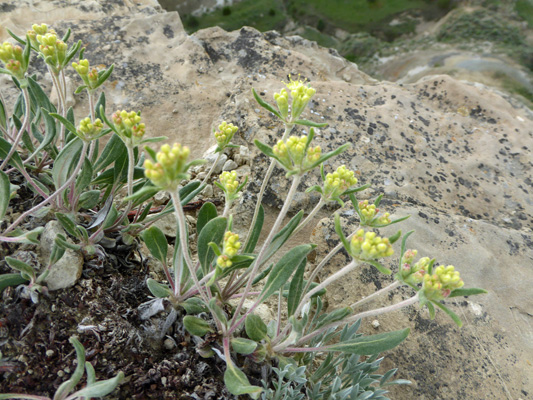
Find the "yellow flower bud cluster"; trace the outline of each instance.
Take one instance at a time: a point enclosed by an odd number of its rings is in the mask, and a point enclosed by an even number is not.
[[[427,272],[428,267],[431,261],[428,257],[424,257],[419,259],[414,265],[413,262],[418,253],[417,250],[407,249],[404,254],[401,261],[401,267],[399,273],[399,279],[404,282],[413,285],[413,286],[418,284],[423,281],[424,276]]]
[[[6,69],[11,72],[12,75],[19,79],[23,79],[25,74],[27,70],[27,66],[25,63],[23,55],[23,51],[21,47],[17,45],[13,46],[10,42],[4,42],[0,47],[0,59],[4,64]]]
[[[219,125],[218,130],[214,134],[215,138],[220,149],[222,149],[227,146],[239,128],[230,123],[229,124],[225,121]]]
[[[460,276],[459,272],[455,270],[454,266],[450,265],[446,267],[442,265],[435,268],[432,275],[426,274],[423,279],[423,287],[424,293],[428,299],[437,301],[448,297],[453,290],[463,287],[464,283]]]
[[[89,117],[81,120],[77,132],[78,136],[83,140],[88,142],[98,137],[103,128],[103,124],[100,119],[96,119],[93,123]]]
[[[365,233],[363,229],[359,229],[352,238],[350,244],[350,252],[353,257],[363,260],[374,260],[379,258],[391,256],[394,252],[388,239],[377,236],[375,232],[367,232]]]
[[[274,98],[278,106],[281,116],[285,119],[287,119],[288,115],[289,108],[288,99],[288,95],[287,90],[283,89],[279,92],[281,93],[276,93],[274,94]]]
[[[308,138],[305,134],[299,137],[297,136],[290,136],[286,143],[288,149],[289,155],[295,165],[301,165],[303,159],[305,155],[305,149],[307,144]]]
[[[315,95],[316,91],[314,88],[305,85],[305,81],[300,79],[294,80],[289,76],[289,83],[286,83],[286,87],[290,91],[292,99],[292,111],[291,120],[293,121],[297,119],[303,111],[313,96]]]
[[[221,185],[225,190],[227,197],[233,197],[237,192],[238,186],[239,188],[239,183],[237,179],[237,175],[236,171],[227,172],[229,171],[224,171],[219,177]]]
[[[156,163],[149,160],[144,161],[145,176],[153,182],[157,186],[168,189],[175,189],[186,171],[187,167],[186,162],[189,156],[190,152],[189,148],[175,143],[172,148],[169,144],[164,144],[156,155]]]
[[[241,246],[241,242],[239,242],[239,235],[231,232],[232,231],[227,231],[224,236],[223,249],[223,254],[217,258],[217,265],[221,267],[221,268],[225,268],[229,267],[233,264],[231,260],[238,252]]]
[[[46,26],[46,30],[39,28],[39,30],[46,33],[36,34],[35,39],[38,45],[39,51],[44,57],[46,62],[57,74],[64,66],[68,46],[65,42],[58,38],[56,32],[52,29],[48,29]]]
[[[116,111],[112,116],[115,128],[116,128],[120,136],[126,141],[134,145],[144,136],[145,132],[145,124],[141,122],[141,118],[139,114],[133,111],[129,112],[123,111]]]
[[[287,146],[283,140],[279,140],[275,146],[273,147],[273,151],[275,155],[279,158],[281,163],[288,168],[292,167],[291,166],[291,160],[289,155]]]
[[[84,82],[90,89],[95,88],[98,78],[98,72],[96,68],[92,68],[91,70],[89,61],[87,59],[79,60],[79,63],[73,62],[72,66],[78,73]]]
[[[390,213],[386,212],[388,213],[384,213],[381,217],[378,218],[378,223],[383,225],[388,224],[390,224],[392,221],[390,217]]]
[[[280,139],[273,148],[273,153],[278,157],[281,164],[288,171],[295,170],[304,171],[321,157],[321,150],[320,146],[313,147],[309,146],[306,152],[306,148],[309,138],[305,135],[299,136],[290,136],[286,142]]]
[[[375,204],[369,204],[369,200],[363,200],[365,201],[360,201],[358,205],[362,215],[364,216],[367,221],[371,220],[376,214],[376,213],[380,210],[376,208]]]
[[[335,172],[327,174],[324,184],[324,195],[325,199],[329,200],[338,198],[340,196],[347,190],[358,182],[354,176],[354,172],[348,169],[343,165],[342,165],[337,168]]]

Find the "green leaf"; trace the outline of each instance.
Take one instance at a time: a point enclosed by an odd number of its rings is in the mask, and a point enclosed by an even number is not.
[[[463,324],[459,317],[451,310],[441,303],[436,301],[431,301],[431,303],[435,305],[442,310],[455,322],[458,327],[462,327]]]
[[[109,77],[113,71],[114,67],[114,65],[113,63],[110,67],[103,71],[101,71],[98,73],[98,77],[97,81],[96,86],[97,87],[103,84]]]
[[[209,332],[213,332],[213,330],[208,322],[203,319],[193,316],[188,315],[183,318],[183,324],[186,330],[192,335],[201,337]]]
[[[390,244],[392,244],[396,242],[401,236],[401,230],[400,230],[395,234],[393,235],[388,238]]]
[[[209,245],[210,242],[221,244],[227,225],[227,219],[223,217],[217,217],[208,222],[204,227],[198,236],[198,256],[204,275],[209,272],[209,268],[215,256],[215,254]]]
[[[79,237],[79,234],[74,221],[67,214],[56,212],[55,215],[57,219],[68,234],[74,237]]]
[[[259,210],[255,224],[249,232],[249,238],[247,238],[247,242],[246,246],[243,251],[243,253],[252,253],[256,246],[260,236],[264,221],[264,209],[261,204]]]
[[[167,298],[171,296],[172,296],[172,292],[168,285],[162,284],[151,278],[148,278],[146,282],[148,288],[152,294],[154,296],[158,298]]]
[[[75,189],[78,194],[82,192],[91,182],[93,171],[91,163],[86,156],[84,160],[83,166],[76,180]]]
[[[8,176],[4,172],[0,171],[0,222],[3,218],[7,210],[9,203],[11,193],[10,186],[10,182]]]
[[[212,314],[222,325],[227,326],[227,318],[226,314],[222,308],[217,304],[217,300],[214,296],[209,302],[208,307]]]
[[[298,267],[290,283],[288,295],[287,306],[287,316],[289,317],[293,315],[300,301],[303,292],[304,284],[304,275],[306,263],[307,260],[304,258]]]
[[[408,327],[406,329],[369,336],[362,336],[357,338],[344,341],[343,342],[327,346],[326,346],[320,350],[327,351],[340,351],[346,353],[362,355],[371,355],[380,353],[392,349],[401,343],[408,335],[410,331]]]
[[[79,200],[79,207],[85,209],[91,209],[95,207],[98,203],[100,199],[100,194],[101,194],[100,190],[91,190],[81,194]]]
[[[161,190],[160,188],[155,186],[151,186],[147,184],[147,185],[142,188],[124,199],[126,201],[132,201],[134,206],[141,204],[147,200],[151,198]]]
[[[0,159],[5,160],[10,151],[12,146],[4,139],[0,137]],[[24,166],[21,158],[18,152],[16,150],[12,155],[8,162],[8,164],[9,164],[15,167],[19,170],[20,170],[25,167]]]
[[[129,160],[127,152],[125,153],[121,153],[114,163],[113,174],[113,181],[115,184],[118,183],[125,182],[127,178],[128,168],[128,164]]]
[[[253,399],[258,399],[262,391],[262,388],[255,386],[251,386],[245,374],[232,363],[231,360],[226,360],[227,368],[224,374],[224,382],[228,391],[232,394],[236,396],[247,394]]]
[[[160,229],[154,225],[142,232],[141,236],[143,240],[153,256],[165,265],[167,264],[167,260],[168,245],[166,237]]]
[[[310,170],[321,164],[330,158],[331,158],[343,152],[348,149],[352,145],[349,143],[347,143],[334,150],[323,155],[315,162],[305,170]]]
[[[93,168],[95,172],[97,172],[104,169],[116,160],[123,154],[127,155],[127,151],[126,147],[121,139],[115,134],[113,134],[104,148],[99,158]]]
[[[273,106],[263,100],[256,92],[254,88],[252,88],[252,92],[255,99],[258,103],[259,105],[275,115],[282,120],[283,120],[282,116],[279,113],[279,112],[275,110]]]
[[[335,230],[341,241],[344,247],[349,254],[351,248],[350,243],[347,239],[342,230],[342,228],[340,220],[340,216],[337,212],[336,214],[335,212],[334,223]]]
[[[425,305],[427,306],[429,313],[431,321],[435,319],[435,309],[432,303],[430,302],[426,302]]]
[[[183,206],[188,204],[192,199],[204,189],[205,185],[202,185],[200,181],[194,181],[190,182],[181,189],[180,189],[179,193],[181,201],[181,205]]]
[[[301,210],[275,235],[271,243],[266,251],[265,261],[269,259],[274,254],[283,246],[290,237],[300,222],[303,216],[303,210]]]
[[[328,124],[326,123],[317,123],[307,120],[297,120],[293,122],[295,123],[293,124],[308,126],[312,127],[321,128],[328,126]]]
[[[55,106],[51,102],[46,94],[38,82],[31,77],[29,77],[28,80],[29,86],[29,90],[34,98],[36,107],[44,109],[49,112],[55,112],[56,110]]]
[[[246,355],[250,354],[254,352],[258,345],[258,343],[252,340],[247,339],[243,338],[232,338],[230,342],[232,348],[236,353]]]
[[[35,271],[33,267],[26,263],[20,260],[10,257],[5,257],[5,260],[10,267],[16,270],[20,271],[21,275],[23,278],[28,280],[33,281],[35,280]]]
[[[214,204],[210,202],[205,202],[201,208],[198,214],[197,223],[197,233],[200,234],[205,225],[211,220],[217,217],[217,210]]]
[[[311,252],[315,245],[305,244],[304,245],[296,246],[285,254],[274,267],[269,274],[264,287],[259,297],[260,301],[263,301],[277,291],[287,282],[294,271],[302,262],[305,257]]]
[[[187,314],[199,314],[203,312],[209,312],[208,308],[202,299],[196,297],[192,297],[179,304],[186,310]]]
[[[67,144],[59,154],[56,159],[52,171],[52,176],[54,183],[56,189],[60,188],[70,177],[79,159],[83,144],[81,140],[76,138]]]
[[[247,336],[251,339],[257,342],[261,341],[267,337],[267,327],[266,325],[259,316],[253,314],[249,314],[245,320],[245,328]]]
[[[368,263],[375,267],[379,271],[384,274],[389,275],[393,272],[389,269],[385,267],[380,263],[378,261],[372,260],[363,260],[363,261]]]
[[[50,116],[48,112],[45,108],[41,108],[41,110],[45,124],[45,135],[39,146],[35,149],[30,158],[37,154],[43,149],[53,143],[57,135],[57,132],[55,120]]]
[[[23,276],[19,273],[9,273],[5,274],[1,274],[0,277],[0,295],[4,289],[9,286],[17,286],[24,283],[28,282],[28,280],[22,277]]]
[[[55,118],[62,123],[65,127],[67,129],[71,132],[74,133],[77,131],[76,128],[72,122],[60,115],[56,113],[50,113],[50,117],[51,116]]]
[[[82,246],[75,244],[70,243],[62,234],[58,234],[55,239],[55,243],[62,248],[69,249],[76,251],[81,250]]]
[[[489,293],[485,290],[480,288],[460,288],[452,291],[448,297],[448,298],[464,296],[469,296]]]
[[[53,399],[62,399],[66,397],[75,387],[81,379],[83,375],[84,371],[85,359],[85,350],[82,344],[78,340],[77,338],[73,336],[68,340],[74,347],[76,352],[77,358],[77,365],[75,371],[70,379],[60,385],[55,394]]]
[[[106,396],[114,390],[123,382],[125,378],[124,373],[121,371],[113,378],[97,382],[96,382],[76,392],[71,395],[72,398],[97,398]]]
[[[278,157],[275,155],[272,148],[265,144],[264,144],[258,140],[253,141],[260,151],[269,157],[273,158],[279,161]]]

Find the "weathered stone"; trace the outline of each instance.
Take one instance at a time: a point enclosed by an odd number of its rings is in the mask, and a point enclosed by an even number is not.
[[[67,288],[74,285],[81,276],[84,261],[81,253],[67,248],[62,258],[52,266],[50,271],[45,281],[47,288],[52,291]],[[40,252],[42,261],[42,265],[48,265],[48,261],[53,247],[55,238],[59,234],[67,236],[61,225],[58,221],[54,220],[47,223],[41,237]]]
[[[222,170],[223,171],[231,171],[237,168],[238,166],[238,165],[235,161],[231,160],[227,160],[224,164]]]

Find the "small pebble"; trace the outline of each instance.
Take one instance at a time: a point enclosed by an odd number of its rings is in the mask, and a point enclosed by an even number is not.
[[[161,382],[163,386],[166,386],[167,382],[167,377],[161,377]]]
[[[55,354],[53,350],[49,349],[51,350],[47,350],[46,353],[45,353],[47,357],[51,357]]]
[[[60,378],[64,376],[66,374],[61,370],[60,369],[57,373],[58,377],[60,377]]]
[[[176,345],[175,341],[170,338],[168,338],[164,340],[164,345],[165,349],[170,350],[174,349],[176,346]]]
[[[208,198],[211,198],[213,195],[213,187],[210,183],[209,185],[206,185],[205,189],[204,187],[203,195]]]
[[[223,166],[222,170],[225,171],[231,171],[237,168],[238,168],[238,166],[236,162],[232,160],[227,160]]]
[[[379,321],[376,319],[377,320],[373,320],[371,324],[373,325],[371,326],[375,329],[378,329],[380,325]]]

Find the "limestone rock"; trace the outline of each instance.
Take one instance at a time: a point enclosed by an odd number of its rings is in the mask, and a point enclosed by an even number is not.
[[[45,281],[47,288],[52,291],[67,288],[74,285],[81,276],[84,261],[81,253],[68,249],[67,248],[62,258],[56,263],[52,267]],[[55,239],[58,234],[66,235],[59,222],[54,220],[47,223],[41,237],[40,253],[43,265],[47,265]]]

